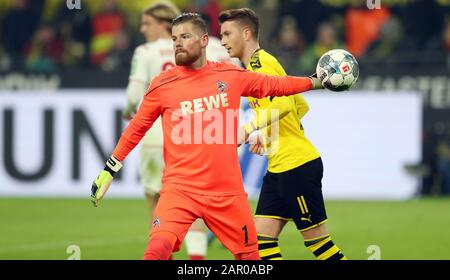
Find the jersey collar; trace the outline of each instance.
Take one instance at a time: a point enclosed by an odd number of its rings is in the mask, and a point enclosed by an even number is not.
[[[206,65],[199,69],[195,70],[185,66],[178,66],[179,68],[183,73],[196,74],[202,73],[210,69],[211,67],[211,62],[209,61],[207,61]]]

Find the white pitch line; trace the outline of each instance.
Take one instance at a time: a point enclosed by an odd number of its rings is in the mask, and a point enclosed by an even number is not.
[[[146,241],[148,237],[144,236],[133,236],[135,237],[121,238],[99,239],[77,240],[68,241],[52,242],[42,243],[24,244],[9,246],[0,246],[0,253],[22,252],[35,251],[44,251],[56,249],[61,249],[66,250],[67,247],[71,245],[77,245],[82,249],[85,247],[97,247],[113,245],[117,245],[133,243],[142,242]]]

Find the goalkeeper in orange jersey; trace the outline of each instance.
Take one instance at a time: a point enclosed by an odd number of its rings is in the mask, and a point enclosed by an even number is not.
[[[124,118],[130,120],[135,115],[149,83],[162,72],[175,67],[175,61],[171,31],[171,21],[181,13],[174,4],[168,1],[157,1],[142,11],[140,30],[147,42],[138,46],[135,50],[133,57],[127,90],[127,102],[123,114]],[[163,153],[163,136],[161,124],[161,118],[157,118],[151,129],[144,137],[140,153],[140,180],[152,214],[157,204],[162,185],[161,180],[164,166]],[[206,227],[201,219],[195,221],[186,235],[185,240],[188,255],[190,260],[200,260],[205,258],[208,245]],[[214,61],[230,60],[228,54],[218,38],[214,38],[207,46],[207,59]]]
[[[127,126],[106,165],[92,184],[91,193],[92,202],[97,206],[112,183],[113,177],[120,169],[123,161],[131,151],[141,140],[157,119],[161,116],[163,132],[165,166],[162,179],[163,187],[154,213],[148,246],[143,259],[168,259],[173,251],[177,251],[192,223],[198,218],[202,218],[208,227],[238,260],[259,260],[256,230],[242,181],[237,150],[237,127],[241,96],[252,96],[258,98],[289,95],[314,89],[319,85],[317,78],[299,77],[273,77],[244,70],[228,63],[219,63],[208,61],[206,57],[206,48],[209,41],[205,21],[197,14],[188,13],[178,16],[172,23],[172,36],[176,67],[166,71],[152,80],[136,115]]]
[[[301,94],[282,97],[267,97],[260,99],[248,97],[249,105],[255,112],[255,118],[245,125],[245,138],[254,131],[261,130],[258,141],[250,146],[250,152],[261,154],[267,150],[268,164],[268,171],[264,178],[256,211],[255,221],[258,237],[259,253],[262,259],[283,259],[278,244],[278,237],[288,220],[293,220],[303,237],[305,246],[320,260],[345,260],[346,258],[341,251],[333,242],[325,226],[327,218],[322,193],[321,181],[323,174],[323,166],[319,152],[306,137],[300,119],[310,110],[307,103]],[[221,36],[222,44],[228,51],[231,57],[239,58],[249,71],[275,76],[286,76],[283,68],[275,58],[260,47],[258,39],[259,20],[255,12],[247,8],[239,9],[223,11],[219,16],[218,20],[221,25]],[[274,134],[274,130],[278,130],[278,137],[272,140]],[[273,114],[271,110],[278,110],[278,114]]]

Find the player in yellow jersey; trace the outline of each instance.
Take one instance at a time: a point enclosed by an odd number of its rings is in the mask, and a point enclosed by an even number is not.
[[[346,258],[341,251],[333,242],[325,226],[327,219],[321,187],[321,182],[323,174],[323,167],[319,152],[306,137],[301,123],[301,119],[309,109],[307,102],[301,95],[297,94],[293,96],[257,99],[253,98],[248,98],[250,106],[255,111],[255,116],[252,121],[245,125],[245,139],[256,130],[261,130],[262,137],[265,141],[259,141],[250,146],[250,150],[255,153],[260,153],[264,150],[268,152],[268,171],[263,180],[263,184],[256,211],[255,220],[258,237],[259,253],[262,259],[283,259],[278,244],[278,237],[288,220],[293,220],[303,237],[305,246],[320,260],[345,260]],[[249,71],[284,77],[286,73],[276,58],[260,48],[258,39],[259,21],[255,12],[247,8],[223,11],[219,16],[219,22],[221,26],[221,37],[222,43],[232,57],[238,57]],[[322,88],[321,83],[317,78],[313,78],[313,85],[315,89]]]

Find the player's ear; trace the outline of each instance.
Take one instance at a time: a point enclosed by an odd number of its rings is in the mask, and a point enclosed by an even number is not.
[[[251,36],[252,36],[250,28],[246,27],[244,27],[243,30],[243,37],[245,41],[246,41],[250,40]]]
[[[200,40],[201,44],[202,47],[206,47],[208,45],[209,41],[209,35],[207,34],[203,34]]]

